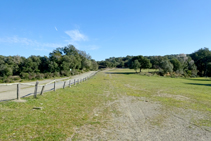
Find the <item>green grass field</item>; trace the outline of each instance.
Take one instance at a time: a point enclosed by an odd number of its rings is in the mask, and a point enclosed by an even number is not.
[[[132,96],[143,97],[149,100],[159,102],[168,109],[173,110],[176,108],[191,109],[202,113],[208,115],[207,118],[199,120],[195,123],[199,126],[211,126],[211,82],[209,78],[191,78],[187,79],[183,78],[175,78],[154,76],[150,76],[135,74],[134,70],[124,69],[116,69],[103,73],[105,72],[100,72],[93,78],[79,85],[70,87],[72,88],[59,89],[55,92],[49,92],[35,99],[33,97],[23,98],[27,100],[27,103],[3,102],[0,103],[0,140],[20,140],[24,139],[29,140],[64,140],[74,134],[75,128],[79,128],[84,125],[101,126],[106,123],[101,122],[102,119],[110,118],[111,111],[107,108],[103,108],[99,116],[95,116],[94,109],[103,107],[106,102],[115,100],[115,94],[124,94]],[[33,107],[43,107],[43,110],[33,110]],[[155,70],[144,70],[144,72],[153,71]],[[77,140],[77,134],[73,139]],[[109,91],[110,95],[104,93]]]

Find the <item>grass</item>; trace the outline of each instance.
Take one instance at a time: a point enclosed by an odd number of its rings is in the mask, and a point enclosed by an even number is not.
[[[179,108],[195,110],[207,115],[206,119],[201,119],[197,120],[197,125],[204,126],[211,126],[211,82],[210,78],[175,78],[155,76],[149,76],[134,74],[134,70],[126,69],[116,69],[111,71],[110,70],[113,80],[118,84],[118,88],[129,95],[134,96],[144,97],[154,101],[159,101],[163,105],[169,109],[172,110],[176,108]],[[147,72],[150,70],[143,70],[143,72]]]
[[[211,89],[210,85],[211,83],[210,79],[202,78],[194,78],[190,79],[180,78],[174,78],[154,76],[150,76],[135,74],[134,70],[124,69],[115,69],[117,70],[107,71],[106,74],[100,72],[93,78],[79,85],[64,89],[59,89],[55,92],[49,92],[35,99],[33,97],[23,98],[27,100],[27,103],[4,102],[0,103],[0,140],[64,140],[71,137],[75,133],[75,129],[85,125],[100,126],[104,126],[102,120],[109,118],[110,113],[118,114],[118,111],[112,110],[103,106],[109,101],[113,101],[116,95],[121,95],[121,94],[133,96],[144,97],[149,100],[153,101],[157,101],[170,110],[174,110],[176,108],[191,109],[207,115],[206,118],[198,120],[194,123],[200,126],[211,126]],[[158,118],[154,119],[153,124],[159,124],[165,120],[161,114]],[[81,139],[78,133],[74,135],[73,140]],[[43,110],[33,110],[33,107],[43,107]],[[100,111],[96,117],[95,115],[95,111]],[[144,73],[152,70],[143,70]]]
[[[119,87],[128,93],[128,95],[133,95],[147,97],[152,99],[156,101],[160,101],[161,102],[167,106],[172,106],[193,109],[195,110],[211,112],[211,80],[208,78],[192,78],[187,79],[183,78],[158,77],[150,76],[152,77],[135,74],[129,74],[125,75],[125,72],[133,72],[133,70],[125,69],[123,70],[112,70],[111,72],[119,71],[120,73],[120,75],[114,74],[112,74],[113,78],[121,85]]]
[[[98,115],[100,116],[95,117],[93,111],[96,107],[100,107],[108,100],[112,99],[103,95],[105,85],[107,85],[103,78],[104,76],[101,74],[96,77],[89,80],[79,85],[64,89],[59,89],[55,92],[50,92],[46,93],[42,96],[39,96],[37,100],[32,97],[23,98],[27,100],[26,103],[4,102],[0,103],[0,140],[20,140],[24,139],[29,140],[64,140],[67,138],[72,136],[74,132],[74,129],[86,124],[100,124],[99,120],[103,115],[105,118],[106,117],[108,110],[104,109],[101,114],[102,116]],[[33,107],[43,107],[43,110],[33,110]]]

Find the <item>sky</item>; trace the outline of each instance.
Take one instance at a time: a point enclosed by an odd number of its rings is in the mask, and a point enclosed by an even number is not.
[[[18,55],[28,57],[32,55],[49,56],[49,53],[58,47],[63,47],[72,44],[78,49],[90,54],[92,58],[98,61],[111,57],[124,57],[128,55],[134,56],[139,55],[147,56],[175,54],[181,54],[179,53],[189,54],[201,48],[206,47],[210,49],[211,45],[211,0],[2,0],[0,3],[0,55],[9,56]]]

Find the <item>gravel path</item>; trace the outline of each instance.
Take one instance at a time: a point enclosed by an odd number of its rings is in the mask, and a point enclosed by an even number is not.
[[[0,86],[0,101],[10,100],[18,98],[17,97],[17,85],[13,85],[11,86]],[[30,86],[20,85],[20,96],[23,97],[29,96],[34,94],[34,91],[35,87],[33,86]],[[71,77],[71,82],[73,82],[75,78],[76,79],[81,79],[88,76],[96,71],[89,71],[91,72],[82,73],[84,74],[76,75]],[[60,81],[67,79],[69,79],[67,76],[66,78],[56,79],[61,82],[56,82],[56,89],[61,88],[62,88],[64,83]],[[54,84],[50,84],[45,87],[45,92],[53,90]],[[39,85],[42,85],[52,81],[54,79],[49,79],[47,80],[43,80],[39,81]],[[40,94],[42,87],[38,87],[38,91],[37,94]],[[30,84],[34,84],[35,85],[36,82],[30,82]]]
[[[183,109],[179,109],[186,114],[182,115],[181,112],[176,113],[171,111],[162,110],[162,106],[160,104],[153,102],[146,102],[144,99],[136,97],[123,95],[119,96],[120,97],[109,105],[113,111],[117,110],[120,114],[112,114],[112,118],[108,121],[106,123],[103,127],[98,127],[90,125],[85,125],[78,129],[76,129],[77,139],[85,141],[95,140],[124,141],[211,141],[211,131],[205,128],[199,127],[195,125],[190,122],[190,117],[193,116],[193,111],[189,112]],[[103,121],[100,122],[103,123]]]

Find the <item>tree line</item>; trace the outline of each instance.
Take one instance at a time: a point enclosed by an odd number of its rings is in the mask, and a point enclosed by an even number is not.
[[[133,69],[137,72],[141,72],[142,69],[154,69],[159,70],[156,72],[160,75],[164,75],[168,74],[169,75],[173,75],[189,77],[202,76],[200,77],[207,76],[211,77],[211,51],[207,48],[206,47],[198,50],[190,54],[178,54],[174,55],[156,56],[141,56],[143,55],[136,56],[116,57],[111,57],[102,61],[98,61],[99,68],[115,67],[120,68],[128,68]]]
[[[68,45],[66,46],[57,48],[50,53],[49,57],[45,56],[41,57],[42,56],[35,56],[33,55],[27,58],[20,56],[4,56],[0,55],[0,80],[3,82],[9,82],[13,80],[20,79],[20,78],[33,80],[34,79],[39,79],[55,77],[64,76],[68,76],[78,74],[87,71],[92,70],[96,70],[98,69],[98,65],[96,61],[92,59],[90,55],[83,51],[77,49],[72,45]]]

